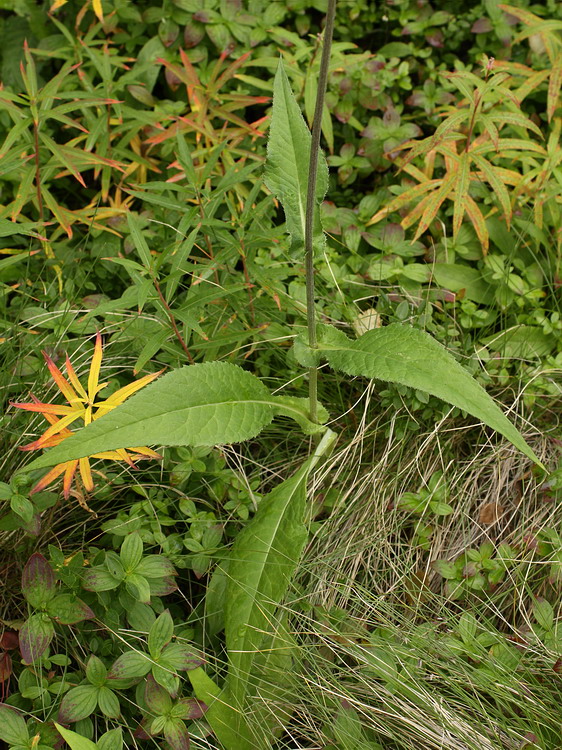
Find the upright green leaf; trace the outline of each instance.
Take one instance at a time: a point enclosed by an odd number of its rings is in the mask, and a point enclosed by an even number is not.
[[[260,678],[260,670],[254,670],[254,664],[261,654],[270,650],[277,634],[276,612],[285,595],[307,539],[307,531],[304,521],[306,502],[306,485],[309,473],[319,458],[329,450],[336,437],[333,432],[327,431],[312,457],[291,477],[277,486],[262,500],[255,516],[236,538],[229,560],[225,608],[225,637],[229,660],[228,674],[225,688],[206,714],[206,718],[227,750],[256,750],[271,747],[271,730],[265,722],[251,722],[246,706],[248,695],[256,686]]]
[[[265,181],[267,186],[282,203],[286,215],[287,229],[295,246],[304,246],[304,236],[308,177],[311,142],[311,135],[292,90],[280,60],[274,83],[274,91],[272,113],[265,171]],[[328,187],[328,167],[324,155],[321,151],[319,157],[316,197],[318,203],[323,199]],[[320,243],[324,240],[318,211],[316,211],[314,227],[314,243]]]
[[[167,374],[47,452],[27,466],[26,471],[45,467],[106,451],[142,445],[177,445],[206,446],[239,442],[254,437],[278,414],[292,417],[309,430],[323,430],[308,420],[305,400],[271,395],[268,389],[256,376],[234,364],[216,361],[184,367]]]
[[[541,466],[540,461],[518,431],[486,392],[466,370],[449,354],[445,348],[428,334],[418,329],[398,324],[392,324],[386,327],[370,330],[354,342],[333,327],[321,326],[319,348],[333,368],[353,376],[359,375],[397,383],[429,393],[467,412],[498,432],[531,459]]]

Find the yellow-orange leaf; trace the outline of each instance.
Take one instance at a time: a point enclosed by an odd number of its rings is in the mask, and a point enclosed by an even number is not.
[[[458,167],[455,191],[453,221],[453,239],[456,239],[464,217],[466,201],[470,182],[470,167],[469,154],[463,152],[460,157]]]
[[[100,22],[103,22],[104,18],[103,17],[103,13],[102,4],[101,0],[92,0],[93,9],[96,16]]]

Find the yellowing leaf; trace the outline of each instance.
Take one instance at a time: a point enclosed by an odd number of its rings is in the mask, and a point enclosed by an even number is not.
[[[551,120],[555,111],[560,105],[560,90],[562,82],[562,53],[557,56],[556,61],[552,67],[549,80],[547,100],[547,111],[549,123]]]
[[[457,173],[450,173],[443,181],[440,188],[435,192],[427,202],[419,225],[415,235],[414,240],[418,238],[430,225],[434,219],[439,209],[444,201],[454,189],[457,178]]]
[[[463,152],[460,157],[458,169],[458,174],[456,182],[454,203],[453,226],[453,237],[455,240],[459,230],[465,213],[466,198],[468,197],[468,192],[470,181],[470,166],[469,155],[467,152]]]
[[[103,17],[103,13],[102,4],[101,0],[92,0],[93,9],[95,14],[100,22],[103,22],[104,18]]]
[[[482,246],[482,251],[484,255],[486,255],[489,247],[489,237],[484,218],[476,202],[469,196],[467,195],[465,207],[466,212],[473,225],[479,240]]]

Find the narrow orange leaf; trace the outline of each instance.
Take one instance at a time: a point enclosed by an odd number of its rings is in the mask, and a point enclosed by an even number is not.
[[[484,218],[476,202],[469,196],[467,196],[465,207],[466,212],[473,225],[482,247],[483,254],[486,255],[489,247],[489,237]]]
[[[74,460],[61,465],[66,467],[65,472],[63,483],[63,492],[65,499],[69,498],[72,483],[78,464],[78,460]]]
[[[87,457],[79,459],[79,468],[81,477],[86,491],[91,492],[94,488],[94,486],[89,459]]]
[[[80,399],[70,384],[65,378],[50,356],[43,350],[42,353],[52,377],[59,389],[63,394],[71,406],[73,406],[80,402]]]

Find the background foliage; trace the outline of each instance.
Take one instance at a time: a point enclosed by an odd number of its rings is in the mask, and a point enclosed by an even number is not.
[[[279,422],[266,429],[264,440],[236,449],[166,448],[162,463],[147,462],[139,469],[104,461],[94,465],[95,492],[76,486],[67,502],[52,488],[35,494],[13,474],[27,459],[17,448],[43,426],[9,407],[9,402],[54,399],[41,349],[61,368],[67,353],[80,377],[86,377],[97,331],[104,333],[104,377],[109,395],[136,377],[194,362],[223,361],[251,369],[282,395],[303,396],[302,370],[291,346],[304,319],[305,281],[297,252],[287,238],[280,208],[262,181],[274,76],[280,55],[306,119],[312,122],[324,2],[240,0],[62,3],[5,0],[0,5],[0,221],[2,514],[4,594],[0,616],[5,631],[0,641],[1,739],[11,747],[62,747],[55,722],[103,748],[169,746],[219,747],[191,685],[224,677],[223,599],[231,544],[279,477],[287,477],[309,443]],[[353,337],[382,324],[411,324],[434,335],[495,396],[509,404],[542,462],[555,470],[548,479],[433,396],[402,385],[372,386],[334,374],[320,380],[321,397],[343,435],[330,464],[315,476],[308,554],[279,624],[275,657],[262,656],[249,719],[270,727],[279,748],[536,747],[551,750],[559,746],[559,596],[562,544],[557,506],[562,321],[560,317],[562,10],[557,2],[453,2],[340,0],[322,133],[331,177],[321,216],[329,241],[317,254],[320,317]]]

